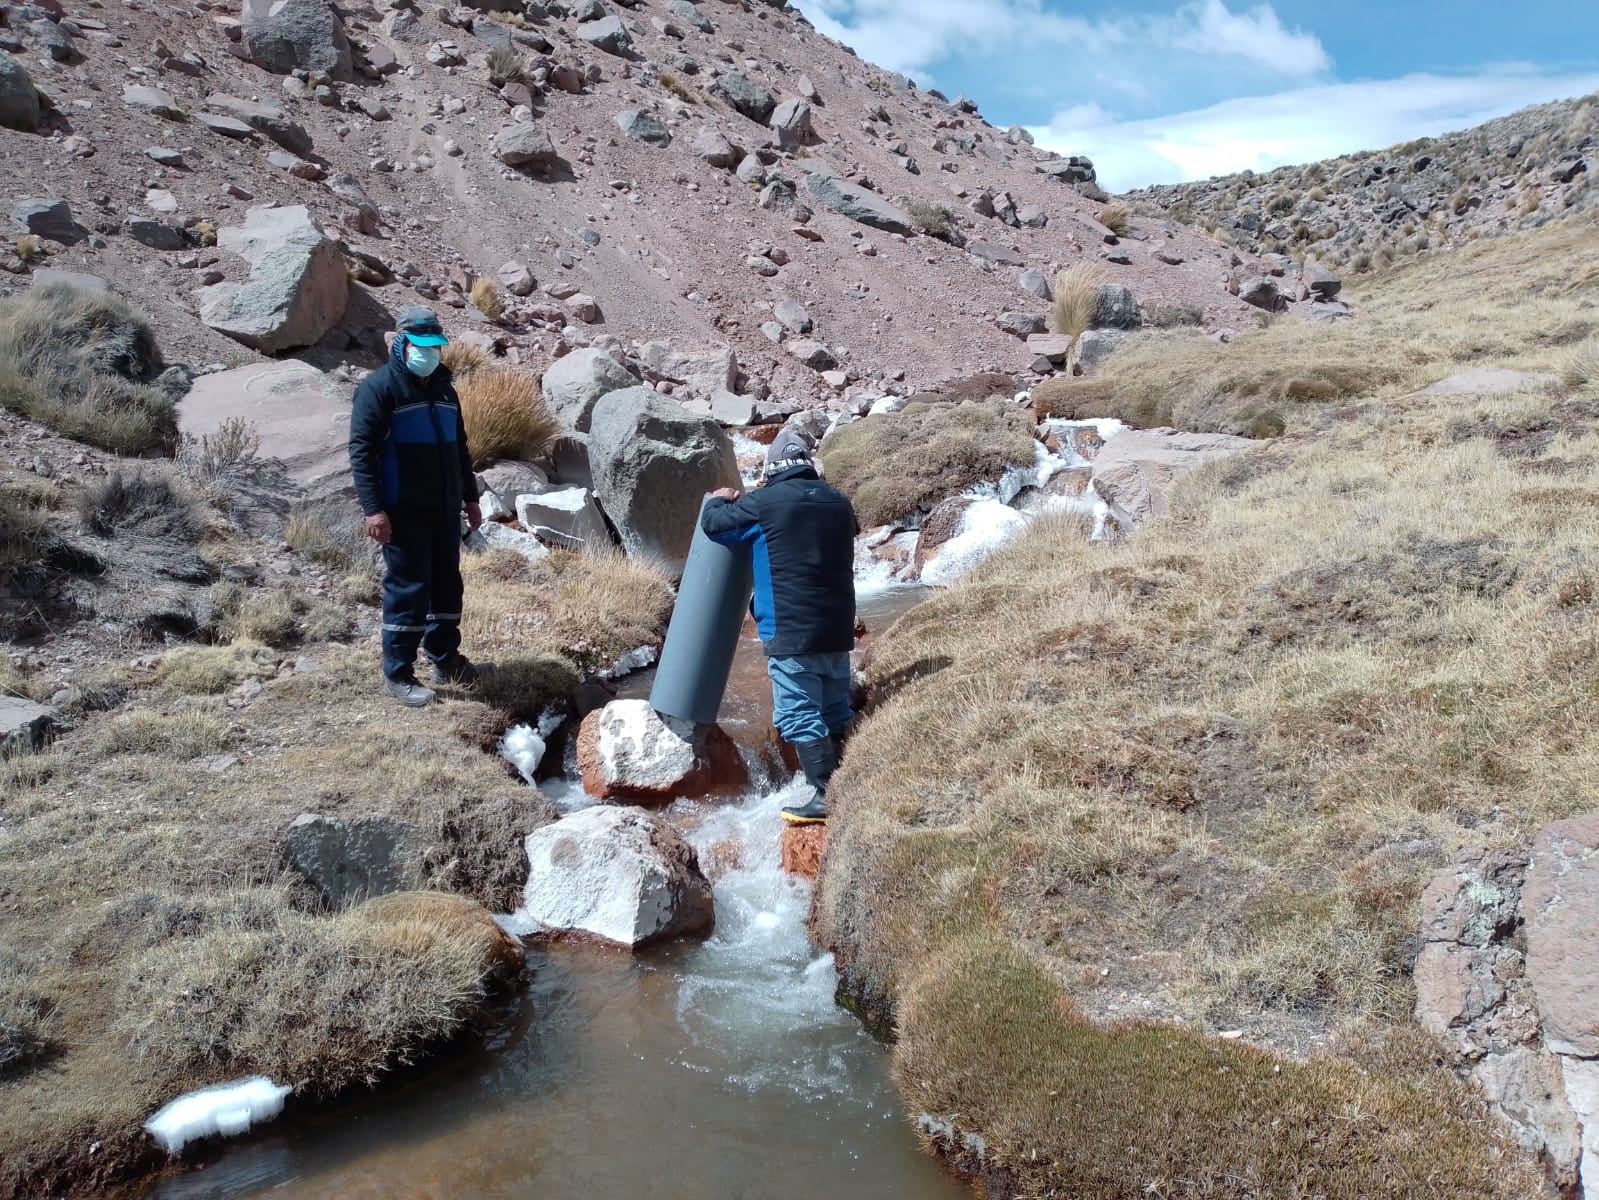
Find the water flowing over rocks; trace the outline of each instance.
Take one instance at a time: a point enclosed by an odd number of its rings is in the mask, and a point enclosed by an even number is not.
[[[749,785],[749,774],[737,746],[717,725],[701,726],[656,713],[645,700],[616,700],[589,714],[583,721],[577,739],[578,764],[586,793],[600,800],[664,804],[676,799],[735,793]]]
[[[715,920],[713,895],[693,848],[666,822],[639,808],[601,806],[581,810],[529,834],[525,842],[530,869],[522,910],[516,915],[538,932],[586,936],[633,949],[664,939],[710,932]]]

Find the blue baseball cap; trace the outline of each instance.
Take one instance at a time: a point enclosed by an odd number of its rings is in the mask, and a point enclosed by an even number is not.
[[[397,333],[404,335],[410,344],[425,347],[440,347],[448,344],[438,317],[434,310],[424,307],[410,307],[399,315],[396,326]]]

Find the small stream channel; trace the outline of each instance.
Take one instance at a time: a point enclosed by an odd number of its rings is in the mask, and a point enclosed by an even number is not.
[[[778,855],[779,809],[801,786],[793,782],[778,792],[684,807],[688,834],[708,867],[710,847],[738,846],[737,866],[716,878],[717,929],[711,939],[670,945],[636,955],[570,944],[530,950],[531,985],[486,1044],[448,1055],[369,1096],[308,1116],[286,1115],[204,1168],[164,1181],[145,1192],[146,1200],[239,1200],[269,1197],[319,1200],[572,1200],[625,1196],[648,1200],[969,1200],[969,1193],[921,1151],[888,1074],[888,1056],[833,999],[834,967],[808,944],[804,929],[810,886],[781,874]],[[763,736],[771,705],[760,647],[745,631],[723,715],[728,731],[745,743]],[[874,635],[922,597],[904,588],[861,596],[861,615]],[[648,676],[628,680],[627,694],[647,692]]]

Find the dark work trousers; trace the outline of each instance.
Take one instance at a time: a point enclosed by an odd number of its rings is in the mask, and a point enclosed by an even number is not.
[[[412,677],[418,646],[435,663],[457,652],[461,644],[460,623],[464,587],[460,570],[462,539],[459,516],[391,513],[392,538],[383,549],[386,570],[383,588],[382,656],[385,676],[392,680]]]

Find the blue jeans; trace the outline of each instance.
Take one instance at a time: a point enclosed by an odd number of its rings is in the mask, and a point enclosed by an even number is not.
[[[391,680],[411,678],[419,646],[434,663],[459,651],[463,584],[459,565],[462,542],[459,517],[408,514],[391,512],[392,538],[383,549],[386,572],[383,587],[382,651],[384,675]]]
[[[818,741],[845,732],[854,716],[850,701],[852,673],[849,652],[768,657],[768,673],[773,686],[774,708],[773,722],[782,738],[791,743]]]

